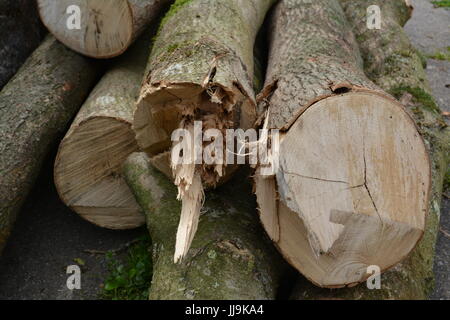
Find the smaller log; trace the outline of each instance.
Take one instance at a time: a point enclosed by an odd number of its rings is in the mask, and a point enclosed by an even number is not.
[[[181,299],[248,300],[275,299],[282,275],[286,269],[286,265],[265,235],[257,220],[256,206],[249,183],[242,182],[248,179],[248,175],[236,175],[237,180],[229,186],[224,186],[216,191],[209,193],[199,222],[197,234],[192,243],[192,247],[181,264],[173,264],[173,258],[176,238],[175,236],[180,215],[180,204],[176,199],[177,190],[171,181],[150,165],[148,156],[143,153],[133,153],[124,164],[124,174],[128,184],[145,213],[153,247],[153,276],[149,297],[153,300]]]
[[[63,135],[70,121],[76,114],[100,75],[101,69],[93,61],[79,55],[63,46],[53,36],[48,36],[0,93],[0,243],[0,252],[3,247],[10,233],[18,212],[34,183],[45,158],[57,139]]]
[[[385,90],[393,94],[405,104],[426,142],[432,164],[432,189],[424,235],[412,253],[402,262],[392,269],[381,275],[381,290],[370,290],[363,284],[355,287],[337,290],[330,290],[314,287],[304,279],[299,280],[292,294],[291,299],[368,299],[421,300],[428,299],[433,287],[434,248],[439,230],[440,208],[443,180],[450,161],[450,128],[446,126],[440,111],[431,95],[427,79],[418,54],[412,45],[402,27],[410,17],[410,6],[402,0],[385,1],[380,0],[341,0],[341,3],[357,37],[365,62],[365,68],[371,79]],[[381,30],[371,30],[367,29],[364,19],[367,7],[374,4],[380,6],[383,19]]]
[[[41,42],[44,35],[44,29],[40,21],[35,1],[23,0],[0,0],[0,90],[17,71],[30,54],[38,47]]]
[[[109,58],[117,56],[123,53],[151,22],[157,18],[161,10],[171,2],[171,0],[85,0],[38,0],[39,11],[43,23],[56,38],[70,48],[84,55],[95,58]]]
[[[260,97],[260,111],[266,109],[266,128],[282,130],[278,155],[279,165],[274,176],[262,176],[258,167],[255,182],[262,222],[266,230],[286,259],[312,282],[321,287],[342,287],[354,285],[367,279],[367,266],[376,265],[384,272],[406,258],[423,235],[430,194],[430,163],[424,142],[414,122],[400,103],[378,87],[365,76],[359,49],[350,26],[338,1],[334,0],[283,0],[278,2],[271,19],[269,63],[265,87]],[[272,201],[275,193],[277,201]]]
[[[143,74],[150,49],[150,43],[146,38],[135,43],[103,77],[86,100],[61,144],[56,158],[54,176],[57,190],[63,202],[85,219],[99,226],[111,229],[129,229],[137,227],[144,223],[144,218],[138,205],[122,177],[121,170],[122,164],[130,154],[138,150],[131,124],[135,108],[135,102],[138,95]]]

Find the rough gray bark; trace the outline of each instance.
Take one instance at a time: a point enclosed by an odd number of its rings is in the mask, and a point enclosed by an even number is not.
[[[127,181],[144,211],[153,246],[153,276],[149,299],[274,299],[279,285],[280,279],[286,266],[265,236],[258,223],[254,200],[248,183],[243,182],[246,176],[242,174],[241,179],[209,194],[201,216],[197,235],[192,244],[192,248],[182,264],[173,264],[175,236],[180,215],[180,204],[176,199],[176,189],[171,181],[149,165],[148,158],[144,153],[136,153],[131,155],[124,165],[124,173]]]
[[[44,29],[40,22],[35,1],[23,0],[0,0],[0,90],[15,73],[26,59],[40,43],[44,35]]]
[[[32,186],[41,167],[43,161],[49,150],[64,132],[68,123],[76,113],[97,79],[100,70],[94,63],[66,48],[53,37],[48,36],[38,49],[34,52],[14,77],[3,89],[0,93],[0,239],[0,249],[3,248],[21,206]]]
[[[370,78],[383,89],[392,93],[407,107],[419,128],[428,146],[432,163],[432,196],[430,202],[430,208],[424,236],[416,248],[407,259],[391,270],[381,276],[381,290],[369,290],[363,284],[356,287],[338,290],[327,290],[314,287],[303,279],[299,281],[291,298],[296,299],[427,299],[433,286],[433,274],[434,248],[439,227],[440,207],[443,179],[449,163],[450,131],[443,120],[439,110],[431,95],[423,68],[421,63],[421,59],[407,37],[402,28],[410,16],[410,9],[404,0],[386,1],[363,0],[359,1],[341,0],[345,12],[355,31],[365,62],[365,69]],[[382,29],[378,31],[366,29],[365,18],[367,6],[374,4],[379,5],[382,11]]]
[[[374,1],[370,4],[365,0],[358,1],[340,0],[341,3],[349,20],[352,24],[356,38],[360,46],[360,50],[364,61],[364,69],[369,78],[385,90],[389,91],[393,88],[399,85],[396,79],[401,79],[402,86],[417,87],[429,91],[425,73],[423,70],[421,56],[411,44],[406,34],[403,30],[403,26],[410,17],[411,8],[406,4],[404,0],[382,1]],[[372,29],[368,29],[366,24],[367,8],[371,5],[378,5],[381,10],[381,30]],[[395,77],[391,77],[394,72],[400,73]],[[413,76],[410,76],[410,70],[414,71]]]
[[[70,207],[82,217],[99,226],[114,229],[128,229],[138,227],[145,222],[138,206],[122,177],[121,166],[130,153],[139,151],[131,126],[135,109],[143,74],[150,50],[150,39],[144,38],[139,40],[122,56],[115,63],[102,78],[92,91],[80,110],[60,146],[56,160],[54,177],[57,190],[64,203]]]
[[[279,2],[271,18],[271,24],[269,32],[270,44],[269,61],[264,88],[260,96],[260,100],[267,99],[267,103],[271,105],[269,123],[269,128],[287,130],[303,111],[312,104],[319,100],[351,90],[362,89],[377,90],[376,86],[365,76],[362,68],[363,64],[358,47],[351,29],[343,14],[342,10],[337,1],[312,1],[286,0]],[[261,108],[260,113],[267,108]],[[265,105],[263,100],[260,107]]]

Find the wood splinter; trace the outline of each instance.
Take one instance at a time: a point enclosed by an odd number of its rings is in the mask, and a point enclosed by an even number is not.
[[[174,163],[174,151],[177,145],[171,138],[173,132],[180,128],[192,133],[196,122],[201,122],[201,131],[205,132],[209,129],[214,129],[217,134],[224,137],[227,129],[240,128],[245,130],[253,127],[256,120],[256,104],[253,86],[254,64],[253,50],[257,33],[264,20],[266,13],[275,0],[251,0],[247,1],[227,0],[193,0],[188,2],[184,1],[176,1],[163,21],[151,55],[134,118],[133,127],[139,147],[147,153],[153,162],[156,156],[160,168],[163,154],[172,151],[170,170],[178,189],[178,197],[182,202],[182,211],[177,237],[175,262],[181,262],[186,255],[196,231],[204,196],[204,188],[213,188],[227,178],[234,170],[224,162],[217,161],[207,164],[203,161],[199,163]],[[201,143],[204,151],[215,144],[213,137],[204,137]],[[195,151],[188,147],[183,153],[185,157]]]

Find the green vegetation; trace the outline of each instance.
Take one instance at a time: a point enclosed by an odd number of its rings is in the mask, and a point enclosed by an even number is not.
[[[447,61],[450,61],[450,47],[447,47],[447,48],[446,52],[441,52],[439,51],[431,55],[426,56],[431,59]]]
[[[434,98],[422,89],[420,88],[402,87],[393,88],[390,92],[395,98],[400,99],[403,95],[406,91],[407,92],[413,96],[417,102],[423,106],[425,108],[429,110],[437,113],[440,114],[440,109],[438,108]]]
[[[159,25],[159,28],[155,37],[156,39],[163,27],[169,19],[177,13],[181,8],[193,0],[176,0],[171,6],[167,13],[165,15],[162,19]]]
[[[437,7],[441,7],[450,8],[450,0],[440,0],[438,1],[432,1],[433,4]]]
[[[130,246],[127,251],[127,255],[124,259],[120,259],[115,252],[107,252],[106,257],[108,263],[109,275],[104,284],[102,298],[108,300],[147,300],[152,276],[151,241],[147,231],[138,241]]]

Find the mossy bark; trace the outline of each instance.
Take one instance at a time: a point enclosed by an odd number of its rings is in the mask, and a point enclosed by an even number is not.
[[[3,89],[0,93],[0,229],[0,250],[2,249],[10,232],[19,210],[35,181],[37,175],[47,154],[56,141],[64,132],[69,122],[76,113],[85,99],[100,73],[100,69],[91,61],[66,48],[53,37],[48,36],[38,49],[34,52],[14,77]]]
[[[331,290],[321,289],[313,286],[303,279],[299,281],[292,295],[292,299],[427,299],[433,286],[433,272],[434,248],[439,227],[440,207],[443,179],[449,163],[450,130],[442,119],[440,111],[431,95],[421,62],[421,58],[411,44],[401,27],[409,17],[409,9],[404,0],[389,1],[365,0],[357,1],[341,0],[344,9],[355,31],[365,62],[365,69],[370,78],[383,89],[389,92],[405,104],[423,136],[429,150],[432,163],[432,194],[429,213],[424,236],[415,249],[407,259],[381,276],[381,290],[370,290],[363,284],[356,287],[337,290]],[[379,5],[382,11],[383,22],[381,30],[370,30],[366,27],[365,18],[367,7],[374,4]]]
[[[150,290],[150,299],[274,299],[285,264],[272,246],[259,225],[254,201],[249,186],[245,181],[246,176],[240,176],[241,180],[209,193],[200,220],[198,231],[188,255],[181,264],[173,264],[175,238],[180,212],[180,204],[176,199],[176,188],[166,177],[149,165],[147,156],[142,153],[135,153],[129,157],[124,166],[124,173],[128,183],[145,213],[148,227],[153,243],[153,278]]]
[[[152,156],[165,151],[171,147],[170,137],[173,131],[178,128],[183,117],[193,114],[194,120],[202,120],[205,114],[217,115],[217,121],[222,122],[224,127],[232,127],[251,128],[256,118],[255,92],[253,88],[254,66],[254,46],[257,33],[264,20],[267,11],[276,0],[177,0],[163,19],[154,44],[145,75],[137,111],[135,115],[134,126],[138,143],[142,149]],[[153,115],[149,120],[149,109]],[[223,125],[217,124],[217,129]]]
[[[361,1],[339,0],[349,20],[354,27],[353,28],[364,62],[364,69],[369,78],[381,87],[388,91],[397,85],[397,80],[401,79],[402,86],[418,87],[423,89],[429,91],[425,73],[422,66],[423,62],[418,52],[412,45],[403,29],[403,25],[406,23],[410,16],[410,9],[404,0],[395,0],[387,1],[377,0],[372,2],[364,0]],[[372,5],[378,5],[381,10],[381,30],[367,28],[367,8]],[[410,76],[412,70],[414,76]]]
[[[35,1],[23,0],[0,0],[0,90],[15,73],[26,59],[40,43],[45,33],[44,29],[40,22]]]

